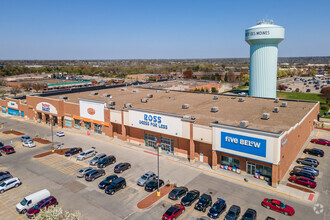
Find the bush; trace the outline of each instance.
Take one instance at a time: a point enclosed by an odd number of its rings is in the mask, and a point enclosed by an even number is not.
[[[328,106],[325,104],[321,104],[320,109],[324,111],[328,110]]]
[[[67,211],[63,211],[62,208],[58,207],[59,206],[53,207],[55,206],[51,206],[46,209],[42,209],[34,219],[39,220],[57,220],[61,219],[66,220],[77,220],[82,219],[82,217],[79,211],[71,212]]]

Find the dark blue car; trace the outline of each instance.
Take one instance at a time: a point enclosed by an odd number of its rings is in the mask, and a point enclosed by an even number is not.
[[[216,202],[214,202],[214,203],[210,209],[207,215],[208,215],[208,217],[215,219],[219,217],[221,214],[222,213],[226,210],[226,204],[225,200],[218,198]]]

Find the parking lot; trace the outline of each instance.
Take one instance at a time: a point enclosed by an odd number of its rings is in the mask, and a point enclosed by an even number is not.
[[[284,86],[285,84],[288,88],[285,90],[289,92],[294,92],[296,91],[306,93],[314,93],[319,94],[322,88],[325,87],[330,86],[330,82],[328,79],[324,78],[317,78],[313,79],[313,77],[300,77],[302,78],[298,78],[295,80],[293,79],[290,81],[283,83]]]
[[[16,213],[15,206],[25,196],[42,189],[46,188],[59,200],[59,206],[69,210],[79,210],[86,219],[102,219],[105,215],[110,219],[160,219],[163,213],[173,204],[180,203],[180,201],[172,201],[165,196],[151,207],[144,210],[137,209],[137,203],[150,194],[136,184],[141,175],[150,170],[156,172],[156,156],[134,148],[130,148],[110,141],[105,141],[95,138],[73,134],[68,132],[64,138],[55,137],[55,142],[64,143],[64,147],[74,147],[79,146],[86,150],[95,145],[97,152],[115,156],[117,160],[116,164],[120,162],[130,162],[133,167],[117,175],[126,178],[127,187],[117,192],[113,195],[108,195],[98,188],[98,183],[106,176],[113,174],[114,164],[105,168],[106,175],[88,183],[84,178],[77,178],[75,174],[79,169],[88,165],[88,161],[78,161],[73,157],[67,157],[55,154],[39,158],[32,158],[37,154],[49,150],[49,144],[30,149],[21,147],[15,147],[18,153],[1,157],[1,171],[8,170],[15,176],[19,177],[23,184],[18,188],[9,190],[0,196],[0,219],[27,218]],[[213,203],[218,198],[224,199],[227,204],[227,211],[234,204],[241,207],[242,215],[248,207],[255,209],[258,214],[258,219],[264,219],[269,216],[279,219],[324,219],[329,213],[329,203],[328,196],[323,193],[329,191],[329,176],[326,171],[329,159],[328,148],[325,152],[325,157],[320,159],[320,173],[316,190],[322,193],[317,202],[322,204],[325,208],[321,214],[316,214],[313,209],[314,203],[300,200],[294,197],[286,196],[274,191],[226,179],[194,167],[160,157],[160,177],[165,183],[169,182],[178,186],[186,186],[189,190],[196,189],[203,193],[211,194]],[[261,207],[260,202],[266,197],[279,199],[295,208],[296,214],[292,217],[287,217],[282,214]],[[0,131],[7,130],[16,126],[24,128],[25,133],[32,136],[35,131],[47,134],[44,127],[40,127],[35,125],[6,119],[7,127]],[[186,208],[186,212],[178,219],[195,219],[207,214],[193,209],[193,205]],[[19,137],[15,136],[8,138],[1,135],[0,140],[6,144],[20,142]],[[328,136],[328,132],[322,131],[317,134],[319,138]],[[313,147],[314,143],[307,146]],[[223,219],[224,213],[219,219]]]

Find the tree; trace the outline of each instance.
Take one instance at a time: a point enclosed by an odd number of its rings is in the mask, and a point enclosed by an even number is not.
[[[212,87],[211,90],[212,93],[217,93],[217,89],[214,87]]]
[[[64,210],[60,207],[56,206],[57,207],[51,206],[46,209],[42,209],[34,219],[39,220],[56,220],[60,219],[71,220],[77,220],[82,219],[81,213],[78,211],[71,212],[69,211],[62,211]]]
[[[5,80],[1,79],[0,80],[0,86],[6,86],[7,82]]]
[[[30,90],[28,89],[32,88],[32,83],[30,82],[25,82],[21,84],[21,87],[26,90]]]
[[[4,97],[4,95],[6,92],[6,90],[2,89],[0,91],[0,97]]]
[[[325,87],[321,89],[320,93],[326,98],[326,102],[328,103],[330,99],[330,87]]]
[[[12,87],[9,92],[11,93],[9,94],[13,94],[16,98],[17,93],[20,93],[22,91],[20,89],[16,87]]]
[[[185,79],[189,79],[193,78],[193,72],[191,70],[187,70],[183,72],[183,78]]]
[[[207,87],[205,90],[206,93],[209,93],[209,89]]]
[[[249,86],[249,74],[245,74],[242,76],[242,80],[245,86]]]
[[[277,89],[281,91],[283,91],[287,89],[288,87],[285,85],[281,84],[277,86]]]
[[[226,72],[225,74],[224,81],[227,82],[228,82],[228,76]]]
[[[36,83],[32,85],[32,88],[38,92],[38,91],[42,89],[42,85],[40,83]]]

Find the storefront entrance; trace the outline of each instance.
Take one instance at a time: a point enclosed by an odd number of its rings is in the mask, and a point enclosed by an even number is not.
[[[84,128],[87,130],[91,130],[91,122],[88,122],[84,121]]]
[[[248,174],[255,175],[256,171],[256,164],[249,162],[247,162],[247,167],[246,171]]]
[[[144,134],[145,140],[145,146],[151,147],[155,148],[157,144],[157,138],[156,136],[151,134],[146,133]]]
[[[98,124],[95,124],[94,122],[94,132],[100,134],[102,134],[102,125]]]
[[[172,139],[167,138],[163,137],[161,137],[161,146],[162,150],[172,153],[173,153],[174,145],[174,140]]]

